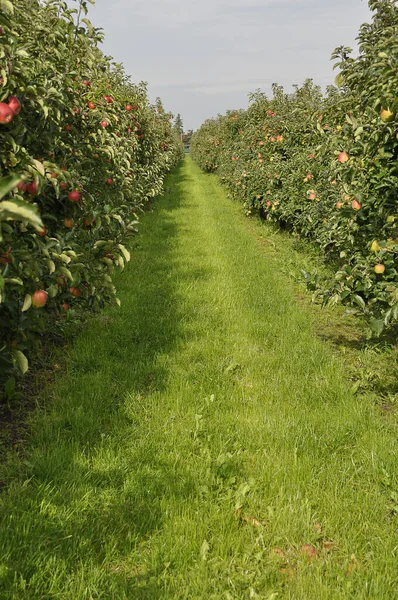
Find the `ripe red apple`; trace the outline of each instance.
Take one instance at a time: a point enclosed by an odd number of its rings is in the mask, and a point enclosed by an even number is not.
[[[74,202],[78,202],[80,200],[81,196],[81,194],[77,191],[72,191],[68,193],[68,197],[70,201]]]
[[[37,185],[35,181],[31,182],[27,185],[27,191],[32,195],[37,195]]]
[[[19,182],[17,186],[18,190],[23,191],[21,192],[26,192],[27,190],[27,184],[25,182],[21,181],[22,182]]]
[[[92,102],[88,102],[87,105],[90,109],[94,109],[95,108],[95,104]]]
[[[351,204],[352,208],[355,210],[360,210],[362,207],[360,203],[356,200],[353,200]]]
[[[66,124],[64,127],[65,132],[66,131],[70,131],[72,130],[72,126],[70,124]]]
[[[108,127],[109,123],[105,120],[104,120],[100,122],[100,125],[105,128]]]
[[[17,97],[15,96],[11,96],[8,101],[8,105],[15,115],[19,114],[21,109],[21,104]]]
[[[86,80],[84,80],[82,81],[83,85],[84,85],[88,87],[92,86],[91,85],[90,81]]]
[[[336,203],[336,208],[338,209],[342,208],[343,204],[340,200],[339,202]]]
[[[309,195],[309,199],[311,200],[315,200],[316,198],[316,193],[310,193]]]
[[[385,270],[385,265],[380,263],[375,265],[374,270],[377,274],[383,274]]]
[[[347,162],[349,158],[346,152],[343,151],[342,153],[341,151],[338,157],[338,161],[342,163],[343,163]]]
[[[126,104],[126,109],[127,111],[131,111],[132,110],[132,106],[128,104],[127,106]]]
[[[69,291],[73,297],[80,297],[81,295],[81,290],[79,288],[75,287],[71,287],[70,286]]]
[[[42,290],[38,290],[33,294],[32,299],[32,306],[35,308],[39,308],[44,307],[47,301],[48,297],[48,295],[46,291]]]
[[[11,122],[14,116],[14,113],[8,104],[1,102],[0,105],[0,124],[7,124]]]
[[[65,218],[64,220],[64,224],[67,229],[68,227],[68,229],[73,227],[74,222],[72,218]]]
[[[67,303],[63,303],[62,307],[65,312],[67,312],[69,308],[69,305]]]
[[[112,185],[113,181],[111,178],[107,178],[106,180],[106,184],[108,185]]]
[[[61,189],[65,190],[65,188],[66,190],[68,186],[66,182],[61,181],[60,184]]]

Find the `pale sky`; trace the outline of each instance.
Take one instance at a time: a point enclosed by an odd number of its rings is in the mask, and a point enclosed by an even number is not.
[[[290,92],[293,84],[301,84],[307,77],[323,87],[333,82],[337,71],[333,71],[330,56],[335,47],[342,45],[356,47],[355,39],[361,24],[371,19],[366,0],[110,0],[96,0],[96,7],[90,7],[89,17],[95,27],[102,27],[105,33],[104,52],[122,64],[134,82],[145,81],[149,84],[149,96],[152,103],[160,95],[166,109],[176,114],[181,113],[185,129],[197,129],[206,118],[215,117],[229,109],[246,108],[249,94],[259,88],[269,94],[273,81],[283,86]]]

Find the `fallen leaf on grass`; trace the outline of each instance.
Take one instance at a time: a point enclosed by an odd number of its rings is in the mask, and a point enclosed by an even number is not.
[[[241,517],[241,519],[247,523],[252,525],[256,527],[259,527],[263,524],[255,518],[251,516],[247,516],[242,514]]]
[[[326,550],[330,550],[330,549],[334,548],[335,544],[333,542],[329,541],[324,541],[322,544],[324,549]]]
[[[241,511],[243,507],[243,505],[239,505],[236,509],[234,513],[234,517],[237,519],[239,518],[243,521],[256,527],[259,527],[264,524],[262,523],[254,517],[246,515],[244,515]]]
[[[303,545],[300,549],[300,553],[308,559],[313,560],[317,558],[317,551],[315,547],[307,544]]]
[[[286,574],[291,580],[294,576],[295,572],[293,568],[281,568],[280,571],[281,573]]]
[[[285,553],[281,548],[275,547],[277,548],[273,548],[271,552],[272,554],[273,555],[279,559],[285,559],[286,557]]]
[[[347,576],[351,574],[356,570],[360,568],[360,564],[357,559],[354,553],[351,556],[351,562],[348,566],[345,572],[345,576]]]
[[[317,521],[314,521],[313,525],[317,532],[321,534],[322,528],[321,524]]]

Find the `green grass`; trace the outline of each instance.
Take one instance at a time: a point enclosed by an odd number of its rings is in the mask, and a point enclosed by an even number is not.
[[[132,262],[119,281],[121,310],[109,309],[103,317],[93,319],[70,350],[64,374],[42,391],[42,408],[32,416],[30,438],[23,455],[11,454],[0,472],[9,489],[0,496],[0,597],[5,599],[128,600],[349,599],[398,599],[397,526],[398,497],[397,420],[382,413],[371,391],[359,394],[352,391],[352,353],[349,375],[345,356],[317,334],[319,311],[297,298],[297,287],[281,265],[289,255],[295,269],[300,257],[259,222],[245,220],[240,208],[228,199],[214,176],[203,175],[188,157],[168,181],[169,190],[142,220],[141,235],[132,251]],[[316,548],[316,557],[311,561],[301,549],[305,544]],[[359,362],[366,356],[353,349]],[[260,236],[273,242],[264,246]]]

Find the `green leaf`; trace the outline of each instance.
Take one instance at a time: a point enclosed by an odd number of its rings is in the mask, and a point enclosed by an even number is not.
[[[130,258],[130,254],[126,248],[122,244],[118,244],[118,247],[121,251],[125,258],[126,262],[129,262],[131,257]]]
[[[45,169],[43,164],[39,161],[35,159],[32,159],[32,161],[33,165],[38,172],[43,176],[45,175]]]
[[[22,181],[22,177],[19,175],[9,175],[0,179],[0,199],[1,199],[11,191]]]
[[[16,382],[15,377],[10,377],[7,381],[4,387],[5,394],[9,397],[13,394],[15,390]]]
[[[28,371],[29,365],[28,361],[25,355],[19,350],[14,349],[12,353],[12,355],[20,371],[23,375]]]
[[[14,14],[14,9],[13,5],[10,0],[0,0],[0,8],[6,12],[11,13],[9,14]]]
[[[22,307],[21,312],[26,312],[31,306],[32,302],[32,298],[30,294],[27,294],[25,297],[24,302]]]
[[[24,201],[14,199],[11,201],[4,201],[0,202],[0,221],[5,220],[10,220],[23,221],[29,223],[37,230],[41,230],[44,226],[42,221],[37,212],[37,209],[30,204]]]
[[[356,294],[353,297],[354,300],[361,309],[364,310],[366,309],[366,305],[364,299],[360,296]]]
[[[385,327],[385,324],[383,320],[377,319],[375,319],[370,322],[370,326],[373,333],[378,337],[380,336],[383,331]]]
[[[335,82],[336,86],[340,88],[341,87],[344,85],[345,81],[344,77],[342,73],[339,73],[335,78]]]

